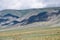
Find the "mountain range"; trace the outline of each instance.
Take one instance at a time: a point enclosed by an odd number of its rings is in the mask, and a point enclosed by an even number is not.
[[[46,9],[42,8],[44,9],[34,9],[20,10],[11,10],[7,9],[9,10],[4,10],[0,11],[0,28],[11,27],[11,26],[16,27],[14,26],[18,27],[15,25],[21,26],[25,26],[23,27],[27,26],[26,27],[30,26],[34,27],[32,26],[41,26],[39,27],[46,26],[54,26],[52,27],[56,26],[60,26],[60,8],[44,8]]]

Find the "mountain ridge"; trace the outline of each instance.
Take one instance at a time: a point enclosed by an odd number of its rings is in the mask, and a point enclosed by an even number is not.
[[[48,26],[49,25],[52,26],[52,25],[57,24],[58,21],[59,21],[59,23],[58,24],[60,23],[60,21],[59,20],[60,20],[60,18],[57,18],[60,17],[59,15],[60,15],[60,7],[59,8],[41,8],[41,9],[15,10],[16,11],[12,10],[10,11],[10,10],[3,10],[3,11],[0,11],[0,15],[2,15],[3,16],[2,19],[0,19],[0,21],[3,21],[3,19],[6,19],[6,21],[2,22],[2,24],[1,24],[1,22],[0,22],[0,27],[2,27],[3,26],[4,27],[6,25],[6,26],[8,28],[9,26],[14,26],[15,27],[15,25],[18,25],[20,28],[21,26],[25,26],[26,25],[27,26],[27,25],[30,26],[30,24],[34,26],[35,25],[35,26],[40,26],[41,27],[41,26]],[[7,19],[9,20],[7,21]],[[15,13],[15,12],[17,12]],[[59,19],[57,20],[57,19]],[[1,25],[3,25],[1,26]],[[17,14],[17,15],[16,15]],[[10,17],[9,17],[10,16]],[[55,20],[55,21],[54,20]],[[58,26],[58,25],[57,26]]]

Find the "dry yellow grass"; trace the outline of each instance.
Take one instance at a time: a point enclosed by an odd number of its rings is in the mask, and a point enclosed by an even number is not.
[[[60,40],[60,28],[49,28],[45,29],[37,28],[25,28],[27,29],[20,30],[16,30],[3,32],[0,32],[0,40]]]

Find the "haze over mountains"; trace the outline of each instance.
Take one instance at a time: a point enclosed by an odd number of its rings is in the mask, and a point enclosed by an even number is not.
[[[35,9],[21,10],[6,10],[0,11],[0,28],[11,27],[11,26],[16,27],[14,26],[18,27],[15,25],[21,26],[25,26],[26,24],[26,27],[30,26],[34,27],[32,26],[41,26],[39,27],[46,26],[54,26],[52,27],[56,26],[60,26],[60,8],[48,8],[46,9]]]

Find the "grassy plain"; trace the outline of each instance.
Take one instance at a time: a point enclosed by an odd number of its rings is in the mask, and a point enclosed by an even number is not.
[[[32,28],[28,28],[22,29],[18,29],[7,31],[0,32],[0,40],[60,40],[60,27],[47,28],[34,27]]]

